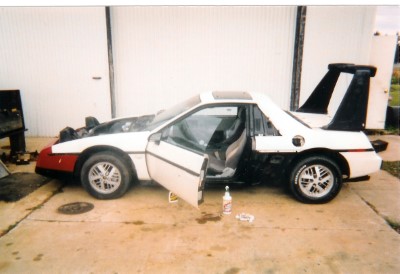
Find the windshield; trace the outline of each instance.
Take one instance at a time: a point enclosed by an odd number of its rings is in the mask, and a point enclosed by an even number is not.
[[[154,129],[163,123],[175,117],[189,109],[193,107],[201,102],[200,97],[201,96],[197,95],[182,102],[178,104],[173,107],[158,113],[152,121],[148,124],[147,129],[148,130],[152,130]]]

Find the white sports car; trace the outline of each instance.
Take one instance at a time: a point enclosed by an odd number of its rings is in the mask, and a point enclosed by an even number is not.
[[[59,140],[41,151],[37,161],[36,172],[47,175],[55,171],[73,174],[79,177],[85,189],[97,199],[115,199],[125,194],[133,180],[154,180],[196,207],[202,202],[205,182],[243,182],[247,183],[274,180],[288,185],[295,198],[305,203],[322,203],[330,201],[339,193],[343,181],[366,176],[380,169],[381,161],[365,134],[361,130],[365,128],[366,109],[368,101],[369,80],[376,72],[375,67],[346,64],[330,64],[326,75],[303,106],[295,112],[284,111],[263,94],[244,92],[212,92],[200,94],[156,115],[116,119],[100,124],[92,117],[86,118],[86,127],[75,130],[68,127],[61,131]],[[353,79],[334,117],[328,117],[327,108],[335,85],[340,73],[354,74]]]

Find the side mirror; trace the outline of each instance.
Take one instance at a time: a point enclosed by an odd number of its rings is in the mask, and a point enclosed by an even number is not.
[[[149,138],[149,142],[153,142],[157,144],[159,144],[161,140],[162,134],[161,132],[159,132],[152,134]]]

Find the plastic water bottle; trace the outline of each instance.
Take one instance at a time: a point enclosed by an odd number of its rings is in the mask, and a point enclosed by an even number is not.
[[[230,215],[232,211],[232,197],[231,197],[229,192],[229,188],[227,185],[225,188],[225,195],[223,197],[223,214]]]

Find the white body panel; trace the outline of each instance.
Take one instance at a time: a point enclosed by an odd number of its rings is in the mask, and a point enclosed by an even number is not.
[[[132,160],[139,180],[149,180],[151,179],[148,173],[145,156],[145,150],[150,132],[135,132],[131,133],[126,133],[103,135],[66,142],[58,144],[52,146],[52,153],[82,153],[86,149],[96,146],[107,146],[114,147],[126,152]]]
[[[358,132],[328,131],[320,129],[311,129],[304,127],[303,129],[290,132],[287,134],[281,134],[284,136],[256,136],[256,150],[262,152],[299,152],[315,148],[325,148],[334,150],[370,149],[373,148],[365,134]],[[292,138],[298,135],[302,136],[305,140],[304,146],[297,147],[292,144]]]
[[[382,159],[373,151],[369,151],[367,152],[342,152],[341,154],[347,161],[350,167],[350,173],[349,178],[355,178],[367,175],[380,170]]]
[[[151,178],[148,172],[145,154],[140,154],[129,154],[130,157],[134,165],[136,172],[136,174],[139,180],[148,181],[146,180],[151,180]]]
[[[295,153],[317,148],[327,149],[335,151],[352,150],[355,152],[350,152],[342,153],[348,162],[350,170],[349,178],[364,176],[372,173],[380,169],[381,160],[374,151],[368,152],[359,152],[356,150],[372,150],[372,145],[364,133],[360,132],[337,131],[320,129],[319,127],[326,125],[330,122],[331,117],[327,115],[296,113],[296,116],[310,122],[313,128],[309,128],[295,120],[286,113],[276,106],[269,100],[261,99],[262,96],[258,99],[260,108],[268,118],[270,118],[275,127],[279,130],[281,136],[256,136],[256,151],[263,153]],[[299,135],[303,137],[305,141],[304,145],[300,147],[293,146],[292,138]],[[360,163],[366,161],[365,165]]]
[[[319,128],[325,126],[329,124],[333,117],[331,115],[319,114],[310,113],[298,112],[291,112],[291,114],[297,117],[305,123],[311,127],[315,128]]]
[[[292,152],[296,151],[296,147],[292,144],[292,138],[287,136],[283,137],[284,136],[257,136],[255,137],[256,143],[256,148],[255,146],[256,151],[263,153],[283,153]]]
[[[52,146],[52,153],[81,153],[86,149],[91,147],[103,145],[106,146],[110,146],[118,148],[128,153],[132,152],[139,153],[144,153],[147,145],[147,140],[151,132],[133,132],[131,133],[127,133],[111,134],[96,136],[88,138],[84,138],[58,144]]]
[[[359,150],[365,150],[372,149],[372,146],[366,136],[360,132],[354,132],[326,131],[318,129],[309,129],[297,134],[305,138],[305,144],[301,147],[294,146],[292,142],[292,137],[288,136],[256,136],[256,151],[263,153],[296,153],[316,148],[327,149],[334,151],[340,151],[344,150],[350,152],[339,152],[345,158],[348,163],[350,170],[349,178],[361,177],[370,174],[379,170],[381,165],[382,159],[373,151],[356,151]]]

